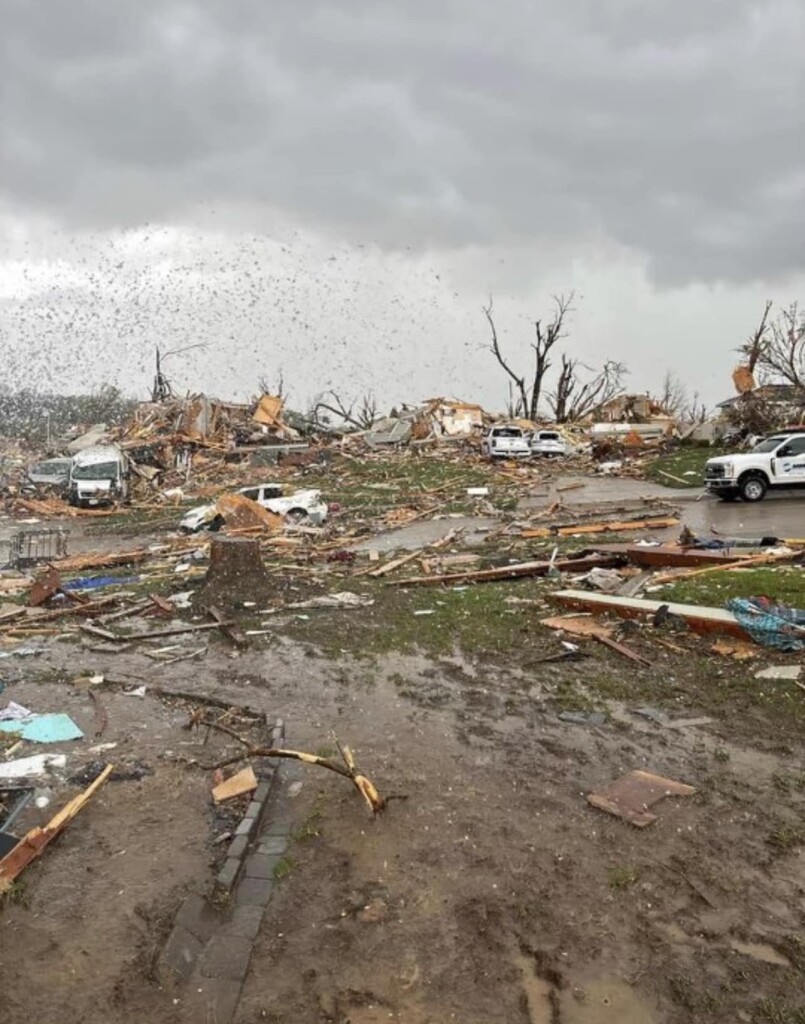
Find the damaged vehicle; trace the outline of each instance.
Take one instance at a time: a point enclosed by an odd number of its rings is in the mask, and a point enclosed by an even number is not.
[[[531,453],[536,456],[547,457],[563,457],[571,454],[572,449],[562,437],[560,433],[554,430],[537,430],[532,433],[529,441]]]
[[[88,507],[111,505],[118,501],[124,501],[128,498],[130,466],[127,456],[115,445],[91,446],[74,456],[71,462],[68,490],[68,499],[73,506]]]
[[[482,443],[482,452],[492,458],[528,458],[531,454],[531,450],[526,432],[520,427],[516,425],[498,425],[490,428]]]
[[[68,457],[49,459],[29,466],[26,474],[27,478],[27,483],[37,488],[52,488],[58,490],[66,489],[70,478],[72,459]]]
[[[255,502],[265,509],[294,523],[318,526],[325,522],[328,514],[328,505],[321,500],[321,491],[312,489],[298,491],[286,496],[281,484],[273,483],[240,488],[236,493]],[[194,533],[205,529],[217,532],[224,524],[224,518],[219,511],[217,504],[209,504],[194,508],[185,514],[179,524],[181,530],[186,533]]]

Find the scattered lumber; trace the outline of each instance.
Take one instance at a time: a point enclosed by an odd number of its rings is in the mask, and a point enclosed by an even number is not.
[[[85,632],[109,641],[130,643],[133,641],[174,636],[188,633],[228,627],[235,625],[232,621],[216,621],[211,623],[189,624],[182,626],[150,631],[142,633],[123,635],[116,634],[89,624],[82,623],[80,628]]]
[[[581,534],[597,534],[645,529],[668,529],[679,525],[680,521],[676,515],[669,517],[656,517],[637,520],[620,520],[589,523],[570,524],[561,526],[552,526],[523,530],[519,535],[524,538],[546,538],[554,536],[573,536]]]
[[[560,572],[584,572],[594,568],[612,568],[622,563],[620,558],[610,555],[595,555],[584,558],[531,561],[488,569],[437,575],[419,576],[387,581],[387,585],[402,586],[422,586],[470,582],[475,583],[513,579],[532,576],[543,576],[553,569]]]
[[[629,619],[653,618],[661,608],[667,609],[668,614],[682,618],[694,632],[707,634],[711,633],[729,635],[744,640],[751,639],[732,613],[718,608],[674,603],[573,590],[565,590],[553,593],[550,598],[564,607],[598,614],[609,612]]]
[[[677,581],[719,570],[729,571],[735,569],[782,563],[793,561],[801,557],[802,551],[787,551],[770,554],[751,555],[727,565],[710,565],[704,568],[696,569],[680,573],[659,574],[655,576],[653,582],[659,584]]]
[[[670,545],[647,546],[643,545],[612,543],[591,546],[580,553],[586,555],[597,553],[617,554],[623,556],[630,564],[642,567],[691,567],[714,566],[721,567],[746,560],[752,557],[751,553],[720,550],[703,550]]]

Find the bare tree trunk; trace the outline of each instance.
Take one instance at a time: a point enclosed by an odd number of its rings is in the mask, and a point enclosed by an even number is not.
[[[495,324],[492,316],[493,300],[491,296],[488,305],[482,308],[490,327],[491,335],[491,349],[497,361],[514,383],[518,393],[518,407],[522,410],[522,414],[526,416],[529,405],[525,387],[525,378],[517,375],[506,362],[501,352]]]

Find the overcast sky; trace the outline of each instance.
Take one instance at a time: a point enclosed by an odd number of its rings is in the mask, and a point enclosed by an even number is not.
[[[178,386],[242,398],[282,371],[297,406],[328,386],[352,396],[373,387],[384,404],[450,393],[503,407],[507,383],[490,358],[481,306],[493,293],[501,334],[513,362],[527,363],[532,320],[549,312],[551,293],[576,291],[568,347],[591,366],[611,357],[629,364],[634,391],[655,387],[670,368],[712,402],[728,396],[735,348],[757,319],[767,296],[784,304],[805,294],[805,7],[800,0],[676,0],[395,0],[273,0],[137,0],[6,0],[0,42],[0,298],[7,384],[73,388],[109,382],[143,394],[150,383],[152,346],[206,342],[208,347],[166,364]]]

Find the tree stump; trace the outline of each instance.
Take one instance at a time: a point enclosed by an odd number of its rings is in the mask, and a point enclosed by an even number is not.
[[[230,610],[246,601],[260,601],[271,590],[272,582],[262,562],[259,540],[251,538],[215,537],[211,542],[209,568],[203,585],[196,595],[196,604],[207,609],[214,607]]]

